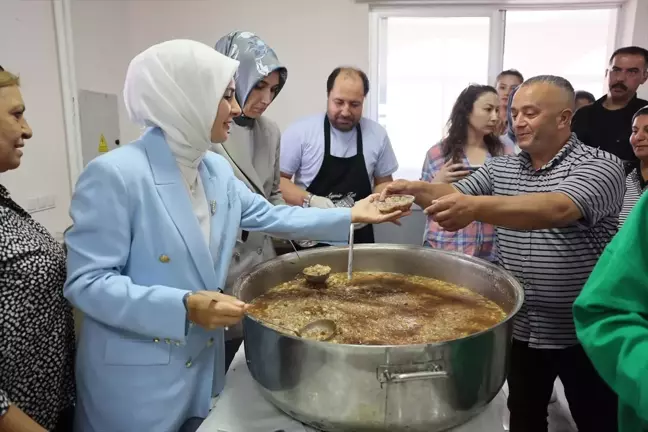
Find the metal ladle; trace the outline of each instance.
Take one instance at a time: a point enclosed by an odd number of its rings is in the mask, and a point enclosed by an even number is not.
[[[296,331],[274,323],[268,323],[271,325],[285,330],[296,335],[296,336],[308,339],[313,339],[321,341],[330,341],[337,333],[337,327],[334,321],[327,319],[318,319],[307,324],[298,330]],[[318,334],[320,337],[315,339],[307,336],[314,333]]]
[[[349,282],[352,278],[353,270],[353,259],[354,237],[354,226],[352,223],[350,227],[349,239],[348,262],[348,278]]]

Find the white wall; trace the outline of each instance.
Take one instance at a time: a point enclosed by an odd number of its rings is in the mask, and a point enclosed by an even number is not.
[[[213,46],[218,39],[233,30],[246,30],[255,32],[271,46],[288,69],[287,85],[267,113],[282,129],[298,117],[324,110],[326,105],[326,78],[333,68],[345,64],[357,66],[368,72],[369,67],[368,30],[368,5],[356,5],[354,0],[274,0],[270,1],[250,0],[227,1],[183,0],[169,0],[158,2],[163,7],[152,7],[150,0],[130,0],[131,32],[131,48],[138,52],[157,42],[174,38],[190,38]]]
[[[32,214],[40,222],[53,233],[62,232],[69,224],[68,210],[70,199],[66,143],[54,20],[53,9],[50,1],[2,0],[2,11],[0,18],[0,63],[5,69],[20,75],[22,92],[27,108],[25,115],[33,130],[35,136],[26,143],[21,165],[18,169],[0,175],[0,182],[7,187],[15,200],[25,208],[28,200],[49,195],[55,198],[56,208]]]
[[[122,91],[126,72],[129,62],[133,56],[131,48],[130,1],[100,0],[73,0],[71,8],[76,80],[78,90],[88,90],[105,93],[116,94],[119,100],[121,141],[126,142],[138,137],[139,129],[129,121],[123,102]],[[153,2],[148,1],[149,5]]]

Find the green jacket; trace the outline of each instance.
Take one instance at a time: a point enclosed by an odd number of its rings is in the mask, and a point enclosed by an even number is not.
[[[600,375],[619,396],[619,432],[635,432],[648,431],[648,194],[644,194],[632,211],[622,228],[606,248],[574,305],[574,316],[578,338]]]

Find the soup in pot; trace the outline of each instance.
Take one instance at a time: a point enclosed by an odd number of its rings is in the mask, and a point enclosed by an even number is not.
[[[456,339],[488,329],[507,318],[505,311],[491,300],[470,290],[457,285],[425,277],[379,272],[356,272],[350,282],[346,273],[332,273],[324,284],[312,284],[301,276],[272,288],[252,301],[249,314],[277,331],[293,335],[309,323],[321,319],[328,319],[335,322],[337,331],[330,343],[369,345],[402,345],[432,343]]]

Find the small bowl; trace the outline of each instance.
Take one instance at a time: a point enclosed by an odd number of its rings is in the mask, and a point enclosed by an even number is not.
[[[328,278],[331,272],[331,267],[323,265],[317,264],[316,265],[304,268],[302,271],[302,273],[307,281],[314,283],[324,283]]]
[[[415,197],[411,195],[391,195],[386,197],[384,201],[377,202],[377,206],[379,211],[386,214],[394,212],[399,210],[404,212],[409,211],[415,200]]]

